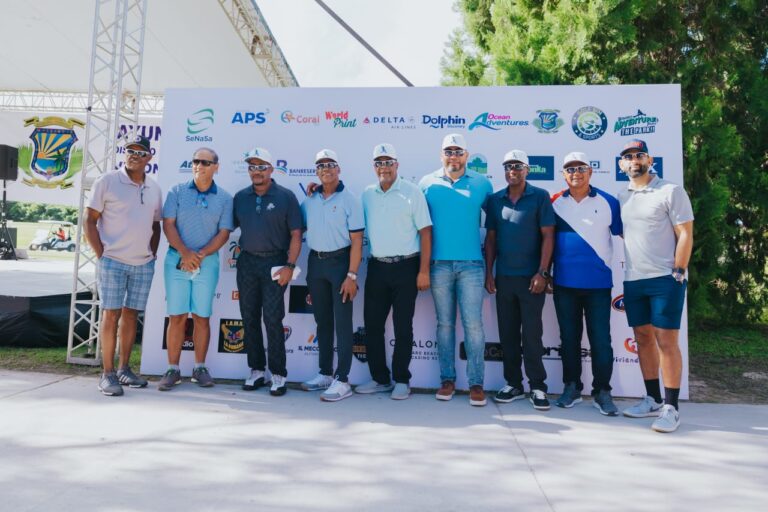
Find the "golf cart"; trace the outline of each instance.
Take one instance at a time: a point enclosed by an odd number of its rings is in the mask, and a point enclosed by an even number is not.
[[[76,248],[76,244],[72,237],[74,225],[70,222],[54,220],[39,220],[39,224],[49,224],[49,229],[38,229],[34,238],[29,245],[29,250],[39,250],[43,251],[54,250],[60,251],[75,252]]]

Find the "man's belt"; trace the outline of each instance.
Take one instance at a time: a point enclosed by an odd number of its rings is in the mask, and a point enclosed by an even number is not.
[[[243,251],[248,254],[255,257],[264,258],[274,257],[287,254],[287,251],[273,251],[263,252],[247,251]]]
[[[351,250],[351,246],[348,246],[334,251],[324,252],[312,250],[310,252],[310,256],[315,256],[319,259],[325,259],[334,257],[342,255],[347,253]]]
[[[402,256],[380,257],[372,257],[375,261],[383,263],[395,263],[407,260],[418,257],[420,255],[419,251],[411,254]]]

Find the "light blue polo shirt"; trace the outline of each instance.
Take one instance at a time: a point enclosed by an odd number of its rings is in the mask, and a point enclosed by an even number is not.
[[[351,246],[350,232],[363,231],[365,226],[363,214],[360,201],[345,188],[343,182],[340,181],[338,187],[334,193],[327,198],[323,197],[320,186],[316,192],[304,200],[301,207],[304,224],[306,231],[306,242],[310,249],[322,252],[329,252]]]
[[[432,260],[460,260],[465,261],[482,260],[480,233],[481,211],[487,197],[493,193],[492,185],[487,178],[471,170],[466,170],[464,175],[455,182],[451,182],[442,168],[423,177],[418,185],[425,195],[433,225]]]
[[[409,255],[420,251],[420,239],[419,230],[432,225],[426,200],[419,188],[414,184],[399,177],[385,193],[378,183],[370,185],[363,192],[362,203],[367,233],[371,246],[371,254],[375,257],[388,257]]]
[[[182,241],[187,248],[194,251],[198,251],[207,245],[211,240],[221,229],[234,230],[233,215],[233,197],[227,192],[213,183],[207,191],[199,192],[193,180],[188,182],[178,184],[171,188],[166,198],[163,208],[163,218],[176,218],[175,224]]]

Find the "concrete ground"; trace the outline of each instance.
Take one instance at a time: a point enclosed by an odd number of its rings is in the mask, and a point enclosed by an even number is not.
[[[685,403],[681,405],[683,424],[675,434],[659,434],[650,430],[651,419],[610,418],[601,416],[588,400],[569,410],[534,411],[528,402],[470,408],[466,394],[441,403],[422,393],[399,403],[383,395],[355,396],[338,403],[321,403],[319,395],[291,389],[281,398],[270,397],[267,391],[245,392],[233,384],[201,389],[187,381],[171,392],[159,393],[154,382],[146,389],[126,389],[125,397],[104,397],[97,392],[95,378],[0,370],[0,511],[208,511],[512,511],[768,511],[768,406],[697,404]],[[620,408],[632,402],[619,401]]]

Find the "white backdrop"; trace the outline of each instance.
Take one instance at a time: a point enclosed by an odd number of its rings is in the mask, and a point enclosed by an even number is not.
[[[179,182],[191,179],[189,161],[196,147],[211,146],[222,157],[217,183],[233,194],[250,183],[242,157],[246,150],[257,145],[269,149],[276,161],[273,177],[303,200],[305,185],[314,179],[314,154],[325,146],[338,151],[343,181],[356,195],[375,180],[371,160],[372,146],[382,142],[394,143],[399,155],[401,177],[415,181],[440,166],[440,144],[445,133],[464,133],[470,149],[469,167],[486,174],[497,190],[505,186],[500,162],[505,152],[514,148],[524,149],[532,159],[528,181],[553,193],[567,187],[558,170],[566,152],[586,151],[594,169],[592,184],[614,194],[627,185],[626,177],[618,172],[617,156],[626,141],[635,136],[645,139],[656,161],[655,170],[666,178],[682,184],[682,142],[679,87],[675,85],[638,86],[562,86],[467,88],[433,88],[168,90],[163,121],[163,151],[158,178],[164,191]],[[233,264],[239,230],[220,252],[222,269],[211,320],[211,341],[207,361],[215,377],[241,378],[247,374]],[[302,381],[318,372],[315,327],[306,298],[304,272],[285,294],[287,316],[285,320],[289,381]],[[616,396],[641,396],[644,392],[632,331],[627,325],[622,303],[623,253],[620,238],[615,238],[612,334],[615,359],[612,385]],[[415,316],[412,387],[439,387],[434,308],[429,292],[420,292]],[[164,344],[165,306],[161,265],[168,246],[163,240],[147,312],[142,359],[142,373],[161,374],[167,366]],[[494,298],[486,294],[482,310],[487,344],[485,389],[503,387]],[[545,361],[551,392],[562,390],[559,332],[550,295],[543,313]],[[370,378],[362,347],[357,347],[350,378],[354,385]],[[685,358],[681,397],[688,396],[687,321],[684,317],[680,343]],[[466,388],[465,363],[457,349],[457,386]],[[362,292],[354,302],[354,329],[362,329]],[[586,333],[583,379],[587,390],[592,382]],[[193,361],[189,339],[182,357],[182,372],[189,375]],[[392,351],[391,322],[387,324],[388,353]],[[306,270],[306,245],[298,264]],[[361,265],[360,282],[365,283],[366,264]],[[464,337],[458,321],[458,341]]]

